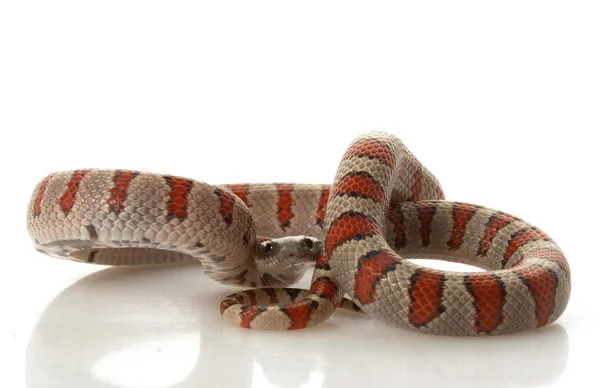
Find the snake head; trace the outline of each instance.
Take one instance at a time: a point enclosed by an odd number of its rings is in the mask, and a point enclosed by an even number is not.
[[[267,273],[279,279],[284,283],[290,284],[295,282],[300,279],[306,270],[314,265],[323,248],[323,243],[316,238],[304,236],[289,236],[285,237],[267,240],[261,243],[258,256],[256,260],[256,266],[262,272]]]

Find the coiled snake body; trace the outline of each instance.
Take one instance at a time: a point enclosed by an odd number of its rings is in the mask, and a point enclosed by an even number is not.
[[[345,152],[332,186],[297,184],[241,184],[216,186],[185,178],[125,170],[79,170],[50,174],[35,187],[28,209],[28,230],[37,249],[52,256],[87,262],[114,265],[165,263],[200,259],[208,276],[219,282],[257,288],[228,296],[220,306],[224,319],[246,328],[277,330],[306,328],[326,321],[347,296],[364,312],[393,326],[445,335],[479,335],[512,333],[550,324],[565,310],[570,295],[570,273],[568,264],[557,244],[541,230],[516,217],[478,205],[446,201],[437,179],[418,161],[394,135],[372,131],[358,137]],[[466,273],[435,270],[412,263],[402,257],[444,259],[481,267],[486,271]],[[315,266],[310,290],[279,288],[296,282],[307,268]]]

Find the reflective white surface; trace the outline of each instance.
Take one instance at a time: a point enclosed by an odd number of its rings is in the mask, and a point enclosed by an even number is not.
[[[204,275],[200,265],[188,265],[102,269],[82,277],[58,292],[42,310],[29,334],[25,328],[12,328],[24,337],[24,368],[20,371],[20,359],[9,373],[23,372],[25,387],[173,387],[221,386],[226,387],[341,387],[388,386],[427,387],[432,386],[459,387],[474,381],[481,387],[518,387],[561,386],[591,365],[579,354],[572,354],[570,334],[562,325],[568,323],[572,331],[578,326],[566,318],[546,328],[510,336],[486,338],[450,338],[407,332],[389,327],[366,316],[339,310],[330,321],[313,329],[290,332],[261,332],[242,329],[224,324],[219,315],[219,301],[233,289],[215,283]],[[90,271],[89,265],[51,260],[58,271],[49,274],[65,279],[82,270]],[[35,292],[44,294],[56,280],[39,284]],[[585,337],[577,336],[578,348],[585,346]]]

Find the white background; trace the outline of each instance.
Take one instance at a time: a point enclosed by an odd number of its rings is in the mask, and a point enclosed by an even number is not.
[[[0,128],[2,136],[0,315],[0,348],[3,359],[0,377],[1,387],[251,387],[452,386],[505,387],[593,385],[597,379],[598,309],[598,152],[600,92],[600,11],[597,1],[497,1],[396,3],[339,1],[184,2],[34,2],[4,1],[0,6]],[[508,337],[455,339],[404,332],[366,318],[340,312],[329,322],[315,329],[291,333],[252,333],[220,323],[217,303],[232,289],[211,283],[197,266],[154,270],[110,269],[52,259],[34,251],[25,228],[26,205],[35,183],[50,171],[91,167],[134,169],[179,175],[214,183],[258,181],[331,182],[343,150],[356,135],[372,128],[395,133],[441,181],[448,198],[497,208],[529,220],[551,235],[562,246],[572,267],[573,287],[570,304],[562,317],[548,328]]]

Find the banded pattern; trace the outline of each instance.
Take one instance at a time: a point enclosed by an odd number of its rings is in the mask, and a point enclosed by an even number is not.
[[[512,333],[549,324],[558,318],[565,309],[570,293],[570,275],[568,265],[559,247],[546,234],[524,221],[508,214],[473,204],[444,201],[441,188],[431,173],[416,160],[398,139],[386,134],[370,133],[358,138],[344,155],[331,190],[323,222],[325,226],[325,250],[316,264],[311,289],[298,294],[289,304],[273,305],[273,301],[250,300],[244,293],[232,294],[222,306],[222,315],[226,320],[254,329],[297,329],[316,325],[326,320],[339,304],[345,304],[342,295],[347,294],[365,313],[397,327],[436,334],[457,335],[490,335]],[[482,267],[484,272],[461,273],[441,271],[416,265],[402,257],[443,259]],[[255,315],[249,319],[241,313],[252,304]],[[290,309],[301,311],[292,318],[281,313]],[[317,286],[328,283],[328,293],[317,292]],[[276,289],[269,292],[279,293],[284,291]]]
[[[168,211],[167,216],[169,220],[176,217],[180,220],[184,220],[188,215],[188,198],[194,182],[185,178],[169,176],[165,176],[164,178],[170,188],[169,194],[169,198],[167,206]]]
[[[232,225],[233,219],[233,211],[235,204],[235,200],[233,195],[229,191],[223,190],[219,188],[215,188],[214,193],[219,197],[219,212],[228,226]]]
[[[285,184],[278,184],[277,189],[279,198],[278,201],[278,205],[277,216],[282,229],[285,230],[290,227],[291,219],[295,216],[292,210],[292,205],[294,204],[294,200],[292,199],[293,185],[283,183]]]
[[[63,213],[66,215],[70,212],[74,204],[77,194],[79,190],[79,185],[84,176],[87,174],[88,170],[77,170],[72,173],[72,176],[67,184],[67,188],[61,197],[58,202]]]
[[[316,221],[316,225],[322,227],[323,225],[324,218],[326,207],[327,202],[329,198],[330,192],[330,186],[326,186],[322,188],[317,210]]]
[[[139,173],[138,171],[122,170],[116,170],[113,178],[114,186],[110,191],[110,197],[107,202],[109,205],[111,211],[115,213],[119,213],[124,210],[125,202],[127,198],[129,186],[133,180]]]
[[[187,178],[127,170],[79,170],[54,173],[42,179],[33,192],[28,209],[27,227],[37,250],[55,257],[96,264],[123,265],[165,263],[199,259],[209,277],[225,284],[261,288],[231,295],[220,304],[223,318],[244,328],[278,330],[301,329],[325,322],[338,307],[361,311],[397,327],[431,333],[453,335],[490,335],[511,333],[546,325],[556,320],[566,308],[570,292],[570,268],[561,250],[547,234],[518,217],[477,205],[447,201],[437,180],[394,136],[376,131],[359,136],[344,153],[332,186],[284,183],[235,184],[215,186]],[[324,248],[316,260],[311,289],[271,288],[285,286],[297,281],[303,269],[287,272],[265,270],[266,242],[288,235],[313,236],[323,241]],[[484,272],[463,273],[439,271],[409,262],[404,257],[441,259],[479,266]],[[307,250],[320,241],[302,238]]]
[[[252,287],[291,285],[302,273],[265,273],[257,268],[254,258],[260,243],[270,238],[284,236],[288,232],[299,235],[315,235],[322,238],[322,225],[317,224],[316,215],[319,211],[321,193],[330,189],[328,185],[264,184],[244,184],[216,186],[186,178],[128,170],[103,170],[91,169],[53,173],[42,179],[34,191],[28,209],[28,230],[33,239],[36,249],[53,257],[105,265],[129,265],[163,263],[200,260],[208,276],[221,283]],[[263,217],[272,203],[263,199],[280,196],[281,187],[285,188],[284,199],[287,226],[284,233],[278,215],[272,212],[273,218]]]
[[[41,204],[44,197],[45,191],[49,181],[50,181],[55,174],[50,174],[41,181],[38,189],[34,199],[33,200],[33,216],[36,217],[40,215],[42,211],[42,207]]]

